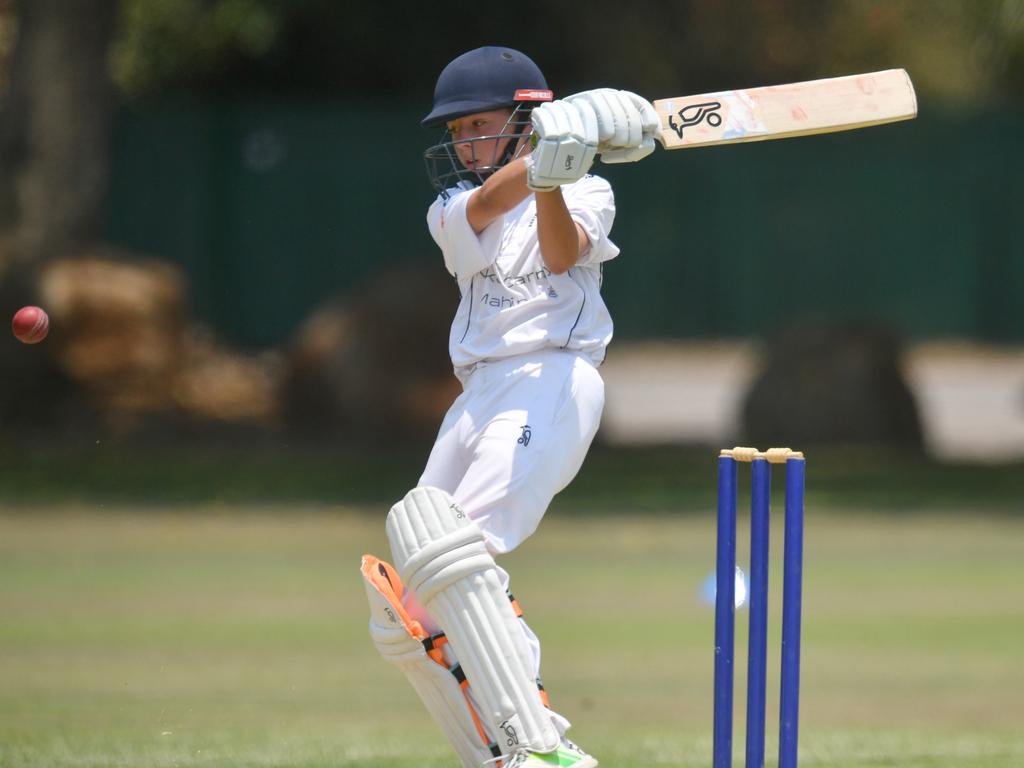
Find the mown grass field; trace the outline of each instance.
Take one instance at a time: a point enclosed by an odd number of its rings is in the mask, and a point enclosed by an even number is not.
[[[6,768],[132,766],[419,768],[456,765],[401,676],[379,659],[367,636],[365,599],[356,567],[363,551],[387,554],[381,522],[386,505],[205,503],[162,507],[91,499],[48,506],[17,492],[0,517],[0,764]],[[1024,596],[1024,519],[1012,492],[972,507],[969,494],[921,493],[915,506],[904,493],[893,498],[901,514],[888,516],[884,498],[872,503],[870,485],[846,493],[842,483],[820,484],[809,497],[806,544],[801,763],[804,767],[1005,768],[1024,765]],[[575,504],[557,504],[537,535],[505,561],[516,593],[544,644],[544,677],[554,705],[575,721],[574,737],[611,768],[710,765],[712,612],[698,597],[700,583],[713,568],[714,516],[703,491],[679,511],[629,513],[629,506],[585,516]],[[774,584],[770,642],[769,763],[777,738],[778,582]],[[738,621],[736,750],[741,752],[745,610]],[[776,525],[772,566],[778,576],[781,539]],[[699,474],[711,494],[710,465]]]

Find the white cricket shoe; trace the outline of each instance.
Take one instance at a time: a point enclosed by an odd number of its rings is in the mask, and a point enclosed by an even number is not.
[[[548,753],[533,752],[528,750],[520,750],[507,757],[503,760],[504,768],[598,768],[598,761],[575,744],[563,737],[560,745],[555,751]]]

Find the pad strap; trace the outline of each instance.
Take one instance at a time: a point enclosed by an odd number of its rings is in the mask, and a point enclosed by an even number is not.
[[[438,632],[423,639],[422,643],[427,654],[433,656],[434,653],[440,652],[442,648],[448,644],[447,635],[443,632]],[[547,709],[551,708],[549,697],[543,685],[542,681],[538,678],[536,682],[542,702]],[[506,592],[514,612],[517,618],[522,619],[524,615],[520,605],[511,592]],[[461,672],[461,666],[456,665],[459,670],[459,676],[464,677]],[[452,673],[455,674],[455,667],[452,667]]]
[[[561,740],[541,697],[532,672],[534,662],[522,628],[502,583],[495,562],[486,548],[483,533],[445,491],[430,487],[413,489],[388,513],[387,532],[399,573],[420,602],[445,630],[447,638],[470,682],[486,731],[501,736],[502,753],[526,748],[538,752],[551,752]]]
[[[395,569],[389,564],[370,555],[364,555],[361,568],[371,612],[369,627],[371,636],[381,656],[403,672],[454,748],[465,768],[475,768],[503,753],[497,742],[489,736],[475,709],[465,678],[459,665],[449,668],[444,656],[443,647],[447,641],[444,634],[430,636],[418,621],[412,618],[401,603],[402,583]]]

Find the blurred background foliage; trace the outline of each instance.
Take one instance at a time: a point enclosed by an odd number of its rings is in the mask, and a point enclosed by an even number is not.
[[[653,95],[749,86],[752,72],[764,83],[784,82],[899,66],[912,71],[921,93],[958,106],[1024,101],[1024,4],[1019,0],[727,0],[640,0],[621,13],[621,4],[591,1],[582,7],[571,3],[517,2],[513,8],[479,6],[452,8],[417,2],[352,3],[329,0],[123,0],[111,60],[112,72],[124,95],[136,96],[180,89],[225,92],[250,89],[366,98],[369,93],[424,100],[440,67],[471,41],[519,45],[544,62],[550,81],[567,90],[612,83]]]
[[[1017,212],[1024,176],[1017,138],[1024,125],[1024,0],[638,0],[625,9],[620,2],[441,5],[407,1],[374,3],[310,0],[0,0],[0,313],[40,302],[51,312],[55,332],[39,350],[0,344],[0,422],[4,429],[54,436],[147,434],[207,439],[213,424],[256,434],[387,441],[394,433],[429,437],[456,389],[444,348],[455,290],[439,267],[421,216],[431,194],[420,170],[422,149],[436,137],[418,129],[438,72],[455,54],[482,44],[504,44],[526,51],[540,63],[558,94],[610,84],[654,97],[813,79],[903,66],[911,72],[919,96],[920,120],[884,129],[670,156],[629,168],[600,166],[620,200],[615,236],[627,257],[609,264],[605,292],[621,339],[759,339],[784,376],[760,378],[748,421],[774,433],[772,415],[795,386],[826,393],[807,410],[810,434],[859,435],[867,420],[850,414],[907,412],[908,390],[899,379],[900,340],[960,338],[1005,343],[1024,341],[1024,225]],[[873,439],[920,447],[922,429],[882,424]],[[859,381],[889,395],[858,395],[852,381]],[[837,421],[837,394],[856,403]],[[822,370],[837,380],[823,388]]]
[[[111,50],[111,71],[114,79],[126,95],[134,96],[181,88],[224,89],[244,83],[252,65],[268,66],[267,61],[290,43],[284,39],[289,11],[285,5],[257,0],[218,0],[214,2],[199,0],[124,0],[121,5],[119,29]]]

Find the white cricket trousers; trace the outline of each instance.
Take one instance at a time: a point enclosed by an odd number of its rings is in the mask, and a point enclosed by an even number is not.
[[[575,477],[598,428],[604,401],[604,383],[591,362],[580,354],[562,350],[549,350],[479,366],[469,376],[464,390],[447,412],[419,483],[447,490],[483,531],[492,554],[510,553],[535,531],[552,498]]]
[[[464,390],[447,412],[419,483],[447,491],[483,531],[489,550],[496,555],[513,551],[535,531],[555,494],[568,485],[579,469],[597,431],[604,403],[604,384],[594,365],[582,354],[564,350],[546,350],[478,366],[464,383]],[[406,608],[431,633],[442,630],[411,595],[406,595]],[[533,652],[536,677],[540,669],[540,645],[534,634],[522,620],[521,625]],[[563,735],[569,722],[552,712],[556,726]],[[504,587],[509,588],[509,575],[500,566],[498,570]]]

